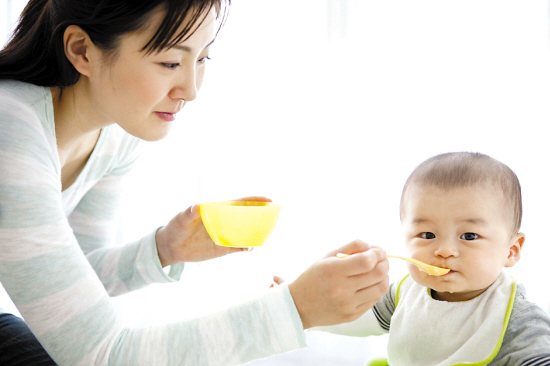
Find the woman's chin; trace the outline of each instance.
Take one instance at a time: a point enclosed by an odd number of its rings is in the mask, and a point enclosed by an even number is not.
[[[142,130],[125,130],[130,134],[135,137],[145,141],[152,142],[161,140],[168,136],[173,123],[167,122],[155,128],[151,128],[144,131]]]

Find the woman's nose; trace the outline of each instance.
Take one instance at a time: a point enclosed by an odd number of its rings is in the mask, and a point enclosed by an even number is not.
[[[179,81],[171,90],[169,96],[173,99],[178,99],[187,102],[194,100],[197,96],[199,86],[196,73],[194,69],[188,69],[182,76]]]

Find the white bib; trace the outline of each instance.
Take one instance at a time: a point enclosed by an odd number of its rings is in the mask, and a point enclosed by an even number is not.
[[[486,365],[494,358],[500,349],[515,297],[516,281],[502,271],[496,281],[481,295],[471,300],[463,302],[448,302],[435,300],[430,295],[427,288],[417,284],[411,277],[406,277],[397,288],[398,302],[391,320],[388,348],[388,361],[390,366],[440,366],[459,365],[465,363],[475,363],[475,365]]]

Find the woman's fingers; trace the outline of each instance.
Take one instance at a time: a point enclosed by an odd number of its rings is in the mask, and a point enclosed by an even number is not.
[[[193,205],[189,207],[184,211],[180,212],[175,218],[177,225],[182,227],[186,227],[190,225],[198,219],[200,218],[200,210],[199,205]]]
[[[362,289],[356,293],[358,306],[360,306],[363,304],[369,304],[373,305],[384,295],[388,292],[389,288],[389,280],[384,280],[380,282],[367,288]]]
[[[373,248],[379,248],[376,246],[371,245],[361,240],[355,240],[339,248],[328,253],[325,258],[331,257],[335,257],[337,253],[342,253],[350,255],[357,253],[361,253]]]
[[[358,252],[342,258],[336,257],[336,254],[341,252],[336,251],[335,255],[331,257],[327,257],[327,260],[334,261],[335,268],[339,268],[340,271],[348,276],[353,276],[358,275],[372,271],[376,267],[378,263],[386,260],[386,252],[377,247],[372,247],[362,252]]]
[[[361,253],[357,253],[345,258],[335,258],[343,268],[342,272],[349,276],[354,276],[362,274],[371,272],[379,263],[386,260],[386,253],[382,250],[378,248],[373,248]]]
[[[269,198],[262,196],[247,196],[249,197],[245,197],[232,200],[235,201],[256,201],[267,202],[271,202],[273,201]]]
[[[388,278],[387,274],[389,269],[389,264],[387,260],[384,260],[377,263],[370,271],[349,277],[349,284],[351,288],[358,292],[371,287],[379,284],[383,282],[388,282]]]
[[[288,285],[305,329],[313,326],[330,325],[351,321],[363,314],[362,310],[367,305],[373,306],[387,290],[390,282],[387,275],[388,263],[384,253],[378,249],[370,249],[366,252],[343,258],[330,257],[320,260],[310,267],[295,281]],[[358,247],[364,248],[362,241]],[[343,248],[339,248],[335,253]]]

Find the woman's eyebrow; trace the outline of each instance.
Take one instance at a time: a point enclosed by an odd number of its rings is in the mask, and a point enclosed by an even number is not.
[[[172,48],[180,50],[186,52],[191,52],[194,50],[190,47],[185,45],[177,44],[172,47]],[[203,49],[203,50],[208,48],[208,47],[214,43],[215,39],[215,37],[213,40],[206,45]]]

